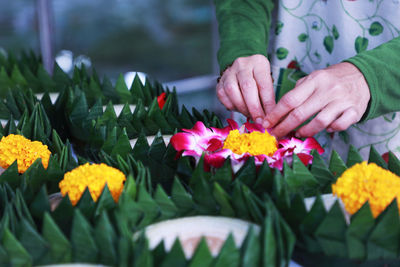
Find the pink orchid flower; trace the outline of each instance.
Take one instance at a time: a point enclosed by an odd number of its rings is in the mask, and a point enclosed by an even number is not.
[[[211,167],[220,168],[224,163],[226,158],[230,157],[233,170],[236,172],[245,162],[248,158],[253,157],[257,166],[261,166],[266,159],[270,167],[283,170],[283,163],[285,160],[291,165],[293,154],[297,154],[303,163],[307,165],[312,163],[311,150],[316,149],[321,155],[324,151],[323,149],[314,138],[308,138],[303,141],[297,138],[283,139],[278,142],[276,151],[272,156],[264,155],[257,155],[253,156],[247,152],[242,154],[235,154],[232,150],[224,148],[224,142],[231,130],[239,130],[239,134],[250,133],[254,131],[265,133],[265,129],[259,124],[247,122],[239,128],[238,124],[235,121],[228,119],[228,126],[221,129],[211,127],[211,128],[205,127],[203,123],[198,121],[192,129],[183,129],[183,132],[175,134],[171,139],[172,146],[177,150],[179,155],[194,157],[197,164],[204,153],[204,166],[205,170],[209,171]]]
[[[204,152],[205,167],[208,171],[210,166],[218,168],[222,166],[226,158],[231,155],[232,152],[228,149],[223,149],[223,143],[229,133],[230,129],[226,127],[222,129],[214,128],[206,128],[204,124],[198,120],[192,129],[183,129],[183,132],[175,134],[170,141],[175,149],[184,156],[191,156],[195,158],[197,164]]]
[[[320,155],[325,151],[320,145],[313,137],[307,138],[303,141],[299,139],[292,137],[293,138],[281,139],[278,144],[278,149],[271,158],[268,162],[272,168],[273,167],[280,169],[278,170],[283,170],[283,161],[285,160],[290,165],[293,159],[293,154],[296,154],[305,166],[312,163],[313,155],[312,157],[311,152],[314,148]]]

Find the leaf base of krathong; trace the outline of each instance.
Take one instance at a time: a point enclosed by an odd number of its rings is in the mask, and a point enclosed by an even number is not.
[[[399,214],[396,199],[374,220],[368,202],[356,213],[352,217],[350,225],[346,224],[344,217],[340,218],[341,209],[337,201],[327,213],[324,208],[321,197],[318,197],[311,211],[297,225],[301,233],[295,251],[294,260],[305,266],[399,266],[398,243],[400,230],[398,222]],[[319,252],[324,250],[324,254]]]
[[[351,267],[355,266],[360,267],[365,267],[388,266],[399,266],[400,263],[399,260],[394,259],[390,260],[375,260],[365,261],[345,259],[336,257],[329,257],[322,253],[310,253],[306,251],[298,249],[295,249],[293,255],[292,260],[302,266],[307,266],[330,267]]]

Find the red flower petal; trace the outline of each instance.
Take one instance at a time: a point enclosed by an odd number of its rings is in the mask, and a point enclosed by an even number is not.
[[[164,92],[160,94],[157,98],[158,105],[161,110],[162,110],[166,102],[166,93]]]
[[[204,157],[205,164],[212,166],[216,168],[218,168],[222,167],[225,161],[225,158],[217,154],[209,154]]]
[[[239,127],[237,123],[233,120],[231,119],[227,119],[227,121],[231,129],[231,130],[238,129],[239,129]]]
[[[204,159],[203,168],[205,172],[210,172],[211,168],[211,164],[210,166],[209,162],[206,161],[206,159]],[[197,163],[196,164],[197,166]]]
[[[204,122],[198,121],[197,121],[194,126],[191,130],[184,130],[198,135],[201,137],[206,135],[212,133],[211,130],[207,129],[203,123]]]
[[[263,163],[267,158],[269,156],[265,155],[258,155],[254,156],[255,158],[255,163],[256,165],[260,165],[263,164]]]
[[[231,130],[231,127],[229,126],[227,126],[223,128],[222,129],[213,127],[210,127],[214,133],[218,135],[222,138],[225,139],[228,135]]]
[[[303,144],[304,144],[304,148],[309,149],[309,150],[316,149],[320,155],[324,153],[324,150],[316,140],[312,137],[308,138],[306,138],[306,139]]]
[[[289,152],[290,154],[293,150],[290,149],[292,148],[286,149],[288,148],[279,148],[274,152],[273,157],[276,158],[280,158],[282,157]]]
[[[194,145],[195,145],[195,141],[194,137],[190,134],[186,133],[178,133],[171,137],[171,138],[170,142],[174,148],[174,149],[178,151],[185,150],[191,150]]]
[[[208,154],[209,153],[206,154],[204,158],[205,167],[206,169],[206,165],[212,166],[216,168],[222,167],[226,159],[227,158],[231,155],[231,151],[227,149],[224,149],[217,152]]]
[[[282,171],[283,167],[283,158],[281,158],[271,161],[269,161],[269,165],[271,168],[275,168],[281,171]]]
[[[247,123],[244,124],[246,128],[249,131],[247,132],[252,132],[256,131],[264,133],[265,132],[265,128],[260,124],[256,123],[245,122]]]
[[[223,146],[223,142],[220,140],[216,138],[214,138],[210,140],[208,144],[209,144],[209,145],[207,149],[207,151],[211,152],[215,152],[217,150],[221,149]]]
[[[287,139],[283,139],[279,140],[278,145],[280,147],[284,148],[288,148],[303,147],[303,141],[299,139],[295,138],[289,138],[291,139],[285,138]]]
[[[389,152],[385,152],[385,153],[381,155],[383,159],[387,164],[389,160]]]
[[[312,163],[312,161],[313,157],[311,155],[303,153],[298,153],[297,155],[304,165],[307,166],[307,165]]]

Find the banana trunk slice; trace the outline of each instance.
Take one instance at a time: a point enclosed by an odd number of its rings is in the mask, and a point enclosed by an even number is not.
[[[230,234],[232,234],[237,247],[240,247],[251,226],[257,235],[260,233],[260,226],[242,220],[225,217],[203,216],[194,216],[164,221],[156,224],[150,225],[144,229],[145,235],[148,239],[150,249],[154,249],[161,241],[164,241],[165,248],[168,252],[177,238],[180,241],[184,252],[187,259],[191,258],[199,243],[202,237],[204,237],[212,255],[216,256]],[[142,232],[136,232],[133,238],[138,238]]]
[[[320,196],[323,202],[324,206],[327,211],[329,211],[335,203],[337,201],[339,201],[340,206],[345,217],[347,224],[350,224],[350,214],[346,211],[343,203],[340,198],[331,194],[325,194]],[[310,211],[316,199],[316,197],[310,197],[304,199],[305,206],[307,211]]]
[[[172,137],[172,135],[164,135],[162,136],[164,141],[164,142],[166,146],[169,144],[170,140]],[[156,136],[154,135],[150,136],[146,136],[148,144],[151,145],[153,142]],[[132,148],[134,147],[138,139],[139,138],[134,138],[136,139],[131,139],[130,142]]]

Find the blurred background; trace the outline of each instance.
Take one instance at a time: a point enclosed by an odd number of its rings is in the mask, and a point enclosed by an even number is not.
[[[47,2],[51,27],[52,53],[64,71],[71,72],[74,65],[83,63],[87,66],[94,66],[100,75],[105,75],[115,80],[122,72],[129,87],[135,72],[144,73],[170,87],[176,86],[180,102],[188,107],[195,107],[200,110],[208,109],[224,116],[226,114],[215,96],[215,83],[219,72],[216,60],[218,44],[217,24],[214,15],[212,0],[93,0],[0,0],[0,46],[7,51],[18,52],[32,50],[39,54],[40,50],[39,24],[43,18],[43,4],[41,8],[39,2]]]

